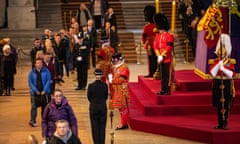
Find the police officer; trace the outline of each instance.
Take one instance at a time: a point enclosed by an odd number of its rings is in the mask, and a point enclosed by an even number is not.
[[[75,43],[74,51],[75,59],[77,70],[77,75],[78,87],[74,90],[85,90],[87,83],[88,72],[88,68],[89,60],[88,60],[90,49],[90,43],[89,38],[90,38],[88,34],[87,33],[79,32],[78,36],[78,40],[76,44]]]
[[[95,73],[96,80],[92,83],[88,85],[88,89],[87,94],[88,100],[90,103],[90,113],[89,111],[90,116],[92,133],[94,144],[105,144],[105,134],[107,115],[107,110],[106,101],[108,97],[108,89],[107,84],[101,81],[101,78],[103,74],[102,70],[97,68],[94,73]]]

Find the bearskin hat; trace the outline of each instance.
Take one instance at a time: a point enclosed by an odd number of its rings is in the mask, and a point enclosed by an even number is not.
[[[158,30],[164,30],[168,31],[170,27],[169,24],[167,17],[163,14],[161,13],[159,13],[155,15],[154,18],[154,23],[155,23]]]
[[[145,5],[144,12],[145,21],[153,23],[153,19],[156,12],[156,11],[155,7],[151,5],[147,5],[146,7]]]

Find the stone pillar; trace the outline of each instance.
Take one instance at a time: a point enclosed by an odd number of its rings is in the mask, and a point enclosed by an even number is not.
[[[36,27],[36,17],[34,4],[34,0],[9,0],[9,6],[7,12],[8,10],[8,27],[9,29],[20,30],[24,30],[35,29]]]
[[[5,23],[5,18],[6,14],[5,16],[6,12],[6,0],[0,0],[1,5],[0,6],[0,27],[3,27]]]

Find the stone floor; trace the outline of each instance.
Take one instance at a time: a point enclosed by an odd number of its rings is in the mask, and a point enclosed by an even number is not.
[[[1,123],[0,132],[0,144],[26,144],[27,139],[28,135],[33,134],[41,141],[40,112],[40,108],[38,111],[38,119],[37,121],[38,127],[33,128],[28,125],[30,114],[30,102],[28,86],[27,81],[27,75],[30,70],[30,66],[24,66],[18,65],[17,74],[15,77],[16,80],[15,85],[16,90],[11,93],[12,96],[0,96],[0,125]],[[90,126],[88,111],[88,102],[86,96],[86,91],[75,91],[76,82],[73,80],[77,77],[73,74],[68,77],[64,77],[65,83],[59,87],[63,90],[64,94],[68,99],[73,108],[78,120],[79,132],[79,136],[83,144],[92,144]],[[201,144],[198,142],[190,141],[176,138],[172,137],[168,137],[164,136],[141,132],[128,129],[129,130],[114,131],[114,143],[117,144]],[[146,64],[129,64],[130,71],[131,75],[130,81],[137,81],[137,75],[145,75],[147,72],[147,68]],[[192,69],[194,64],[187,64],[183,63],[177,63],[176,69]],[[110,144],[110,133],[111,131],[109,118],[108,120],[106,132],[106,144]],[[118,111],[114,111],[114,126],[117,126],[119,119]],[[92,82],[94,80],[93,73],[93,69],[89,69],[88,83]]]

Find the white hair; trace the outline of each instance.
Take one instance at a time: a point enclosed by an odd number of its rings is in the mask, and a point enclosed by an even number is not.
[[[226,50],[226,55],[228,58],[231,54],[232,47],[230,37],[228,34],[221,34],[218,40],[218,41],[215,52],[216,54],[217,52],[221,47],[221,43],[223,47],[224,46]]]
[[[10,45],[6,44],[5,46],[4,44],[2,51],[4,52],[8,49],[10,49]]]

